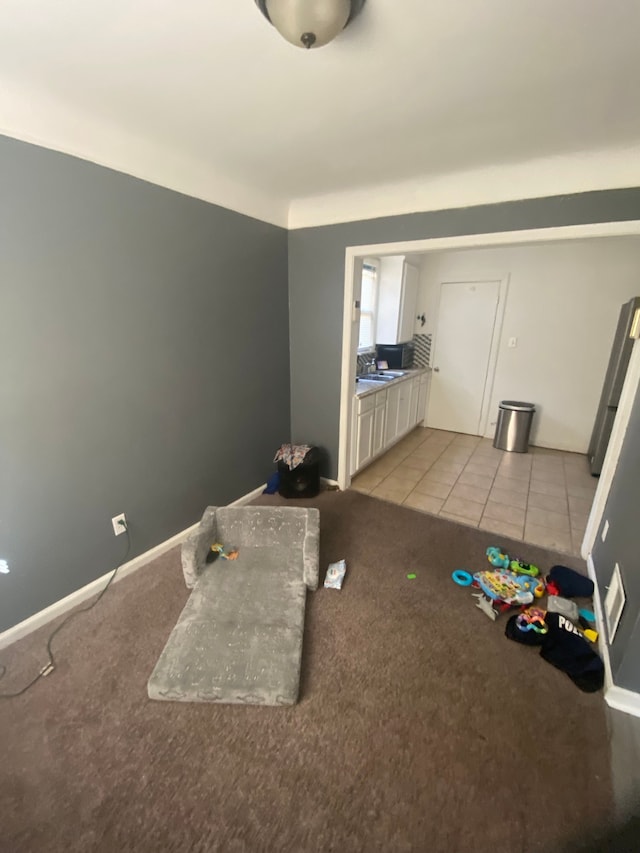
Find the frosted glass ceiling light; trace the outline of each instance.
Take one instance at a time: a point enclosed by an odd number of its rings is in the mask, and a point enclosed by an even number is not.
[[[255,0],[263,14],[286,40],[299,47],[314,48],[326,45],[338,35],[362,9],[366,0]]]

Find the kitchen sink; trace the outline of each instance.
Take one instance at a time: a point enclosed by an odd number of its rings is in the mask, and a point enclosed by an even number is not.
[[[364,381],[389,382],[406,375],[406,371],[388,371],[365,374],[358,375],[359,380]]]
[[[361,381],[367,381],[383,383],[392,381],[398,377],[389,375],[375,374],[368,374],[357,377]]]

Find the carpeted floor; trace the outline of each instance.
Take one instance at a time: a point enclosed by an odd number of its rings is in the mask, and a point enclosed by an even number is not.
[[[349,570],[342,592],[321,589],[308,597],[301,703],[289,709],[159,703],[146,699],[146,681],[188,595],[182,579],[177,549],[112,587],[97,608],[65,628],[55,643],[60,668],[20,699],[0,702],[2,851],[431,851],[509,851],[557,851],[586,838],[608,821],[612,810],[608,744],[602,696],[583,694],[563,675],[539,658],[536,650],[514,644],[503,637],[504,621],[492,623],[476,609],[469,593],[449,580],[453,567],[483,568],[492,535],[352,492],[323,494],[313,503],[321,508],[321,566],[344,556]],[[5,691],[29,678],[40,663],[49,626],[0,654],[11,672],[0,684]],[[518,543],[518,554],[547,568],[559,560],[554,554]]]

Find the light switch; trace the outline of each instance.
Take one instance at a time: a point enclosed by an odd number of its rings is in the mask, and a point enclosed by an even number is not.
[[[509,338],[508,347],[511,348],[516,348],[517,346],[517,337],[511,337]]]

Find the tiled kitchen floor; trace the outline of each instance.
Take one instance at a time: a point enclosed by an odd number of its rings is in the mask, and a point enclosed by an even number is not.
[[[532,447],[526,455],[495,450],[490,439],[418,427],[353,479],[351,488],[383,499],[526,542],[578,555],[597,483],[590,473],[585,455]]]

